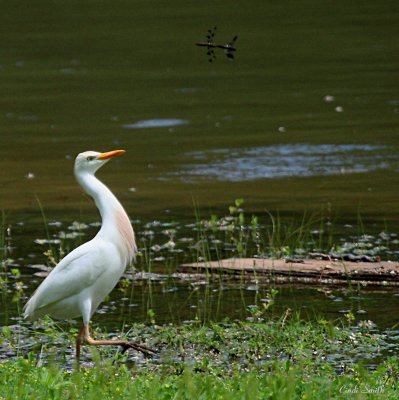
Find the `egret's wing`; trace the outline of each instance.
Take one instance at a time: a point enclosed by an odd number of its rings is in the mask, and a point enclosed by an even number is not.
[[[109,254],[107,246],[104,242],[97,240],[92,240],[80,246],[67,255],[51,272],[38,288],[25,306],[24,311],[25,319],[34,315],[34,311],[77,294],[89,287],[106,271]]]

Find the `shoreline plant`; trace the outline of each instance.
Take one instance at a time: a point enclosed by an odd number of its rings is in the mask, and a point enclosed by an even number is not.
[[[73,366],[73,354],[68,351],[61,356],[65,342],[74,334],[61,329],[50,321],[32,335],[37,344],[29,347],[29,352],[23,351],[23,346],[33,341],[24,336],[28,331],[18,334],[21,338],[14,343],[22,348],[17,356],[0,360],[0,399],[38,398],[59,399],[94,398],[187,399],[196,398],[209,399],[222,398],[263,399],[377,398],[396,399],[399,392],[399,360],[395,357],[383,357],[378,364],[369,355],[376,356],[385,339],[367,326],[349,326],[344,320],[341,327],[321,319],[316,322],[306,322],[291,314],[270,320],[264,320],[261,311],[253,310],[253,317],[246,321],[225,321],[208,325],[194,324],[161,326],[137,324],[125,335],[144,337],[160,350],[157,356],[147,359],[137,354],[122,354],[109,349],[101,350],[91,349],[85,353],[85,361],[78,371]],[[1,333],[2,347],[11,341],[16,332]]]
[[[386,250],[397,236],[383,232],[373,236],[365,234],[363,225],[360,234],[339,242],[333,240],[334,228],[330,219],[304,215],[300,223],[283,221],[281,217],[266,213],[266,222],[256,215],[245,216],[242,199],[237,199],[224,216],[212,215],[206,220],[196,210],[196,222],[189,226],[171,222],[153,221],[145,224],[137,223],[138,242],[141,248],[136,269],[142,270],[147,284],[146,309],[146,324],[134,324],[124,320],[122,333],[95,330],[96,337],[120,337],[137,338],[160,350],[158,357],[146,359],[134,353],[122,355],[117,351],[88,349],[84,355],[85,363],[80,372],[73,369],[73,345],[77,327],[45,319],[31,326],[14,316],[11,323],[0,330],[0,399],[31,398],[69,399],[80,398],[155,398],[160,399],[223,398],[261,399],[380,398],[395,399],[399,397],[398,379],[399,375],[398,348],[396,327],[391,328],[393,339],[387,331],[382,332],[369,320],[356,322],[351,309],[342,318],[333,322],[316,314],[310,321],[304,321],[295,310],[287,309],[279,314],[274,310],[279,291],[272,285],[261,290],[254,275],[256,299],[261,299],[249,305],[241,298],[246,315],[238,321],[225,318],[218,322],[211,319],[210,307],[220,307],[222,290],[213,298],[210,276],[204,278],[205,290],[199,292],[196,282],[188,283],[192,288],[190,296],[198,301],[197,317],[191,321],[158,325],[153,292],[158,278],[166,292],[175,288],[174,267],[178,262],[218,259],[228,256],[302,256],[311,248],[367,253]],[[60,232],[60,224],[47,222],[40,205],[46,229],[46,239],[36,241],[37,245],[45,247],[44,253],[49,267],[69,248],[73,248],[86,232],[98,225],[75,222]],[[26,296],[23,269],[15,265],[9,270],[5,268],[5,216],[3,212],[0,241],[2,249],[2,278],[6,283],[7,292],[1,291],[5,301],[12,288],[17,306]],[[121,281],[117,290],[132,300],[135,287],[129,275]],[[219,274],[219,287],[224,290],[226,276]],[[167,265],[166,278],[158,274],[161,265]]]

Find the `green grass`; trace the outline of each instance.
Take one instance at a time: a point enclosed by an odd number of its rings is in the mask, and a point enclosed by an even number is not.
[[[20,347],[19,356],[0,363],[0,399],[25,399],[29,398],[62,399],[123,399],[325,399],[336,398],[371,399],[375,398],[396,399],[399,394],[399,360],[395,358],[385,358],[380,352],[383,342],[382,337],[368,329],[348,326],[348,321],[343,320],[340,327],[321,319],[315,322],[305,322],[287,313],[279,319],[264,320],[261,310],[255,310],[247,321],[227,321],[217,324],[203,325],[194,323],[176,326],[134,325],[126,335],[143,340],[159,349],[159,354],[153,359],[146,359],[136,354],[122,355],[111,348],[98,350],[85,347],[85,359],[79,371],[71,366],[72,354],[65,356],[65,351],[73,339],[72,333],[61,332],[57,325],[49,325],[40,331],[3,332],[0,343],[4,348]],[[23,343],[37,343],[24,355]],[[373,357],[381,356],[377,367]]]
[[[149,374],[143,371],[135,372],[124,366],[118,367],[108,366],[104,368],[98,366],[78,372],[70,372],[54,367],[36,367],[32,361],[19,359],[13,363],[9,362],[0,365],[1,376],[3,385],[0,390],[0,397],[6,399],[26,399],[30,398],[51,399],[171,399],[244,399],[252,400],[261,399],[363,399],[372,398],[396,399],[398,395],[398,388],[391,375],[392,370],[398,368],[397,361],[389,360],[372,373],[356,367],[349,376],[337,376],[331,368],[325,366],[316,373],[309,374],[308,369],[287,362],[275,363],[265,374],[255,371],[244,371],[228,377],[195,372],[189,368],[185,368],[180,375],[158,374]]]
[[[113,347],[97,350],[85,346],[80,370],[74,368],[73,346],[77,328],[64,324],[57,324],[46,318],[31,325],[24,322],[3,327],[0,333],[0,392],[0,400],[7,399],[202,399],[394,399],[399,398],[399,359],[387,356],[395,353],[387,335],[376,330],[370,320],[353,327],[354,319],[351,313],[334,323],[316,316],[310,322],[301,320],[297,314],[288,308],[281,316],[271,318],[268,309],[273,306],[277,292],[272,288],[267,301],[249,307],[246,320],[226,320],[216,323],[200,316],[195,322],[157,326],[151,297],[147,305],[149,324],[125,325],[123,336],[158,349],[158,356],[147,359],[134,353],[122,355]],[[331,232],[327,231],[324,219],[304,217],[300,224],[283,224],[279,217],[270,217],[270,224],[260,224],[257,216],[246,217],[242,208],[243,201],[238,198],[230,208],[227,216],[220,218],[214,215],[205,221],[197,215],[193,242],[198,244],[188,251],[188,257],[209,259],[215,257],[219,259],[228,253],[224,245],[230,246],[238,256],[249,256],[254,249],[258,254],[267,253],[277,255],[292,254],[300,247],[331,244]],[[139,258],[150,273],[153,267],[153,232],[146,240]],[[95,338],[112,337],[116,335],[94,329]],[[5,243],[5,216],[3,216],[0,242]],[[172,228],[158,233],[173,240]],[[16,301],[24,294],[14,290]],[[170,261],[179,262],[173,252]],[[321,237],[322,227],[326,238]],[[2,262],[7,257],[3,251]],[[320,229],[311,234],[315,227]],[[204,301],[210,296],[206,293]]]
[[[244,199],[240,198],[234,201],[221,216],[213,213],[208,217],[202,217],[198,206],[194,201],[195,217],[195,229],[196,237],[192,238],[195,244],[189,247],[191,261],[210,261],[233,257],[260,257],[275,258],[294,257],[303,258],[314,252],[328,253],[338,257],[348,254],[359,256],[379,257],[384,260],[389,259],[396,259],[397,241],[397,234],[389,232],[387,224],[378,227],[373,225],[373,231],[366,234],[362,219],[359,214],[355,226],[338,222],[330,205],[315,212],[305,212],[300,216],[296,215],[290,216],[277,213],[272,214],[266,210],[261,214],[248,214],[244,208]]]

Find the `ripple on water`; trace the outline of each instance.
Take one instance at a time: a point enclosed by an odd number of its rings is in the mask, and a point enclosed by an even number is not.
[[[222,181],[244,181],[268,178],[304,177],[330,175],[361,173],[390,168],[398,161],[399,156],[394,154],[390,147],[381,145],[359,144],[343,144],[339,145],[331,144],[312,145],[308,144],[289,144],[236,149],[218,149],[186,153],[187,156],[199,162],[181,165],[181,171],[173,173],[188,182],[206,178],[211,178]]]
[[[185,125],[189,123],[189,121],[184,119],[150,119],[146,120],[141,120],[134,123],[121,125],[125,129],[136,129],[155,128],[159,128],[172,127],[176,126]]]

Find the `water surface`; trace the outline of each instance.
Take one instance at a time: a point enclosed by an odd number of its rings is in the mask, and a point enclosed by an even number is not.
[[[2,2],[0,21],[0,209],[6,212],[5,229],[11,229],[8,267],[1,272],[10,280],[1,292],[3,303],[1,321],[10,324],[19,318],[22,303],[40,281],[32,265],[46,264],[45,247],[34,240],[46,238],[46,228],[40,207],[48,220],[62,223],[98,221],[98,213],[90,199],[81,193],[71,172],[76,154],[89,149],[103,151],[122,147],[128,153],[109,163],[98,175],[115,192],[133,220],[193,223],[195,211],[202,215],[221,214],[235,199],[244,197],[247,214],[257,213],[264,224],[272,213],[287,221],[320,210],[324,221],[338,221],[344,241],[348,225],[365,234],[399,231],[398,125],[399,15],[397,1],[321,2],[317,0],[268,2],[263,0],[199,2],[153,0],[145,1],[17,1]],[[247,306],[261,301],[268,289],[255,290],[245,287],[193,286],[163,279],[152,286],[147,278],[133,284],[126,293],[121,286],[104,305],[95,319],[120,326],[122,321],[143,321],[151,308],[160,324],[174,318],[180,321],[195,318],[221,319],[225,315],[240,319],[248,316]],[[356,317],[375,319],[384,329],[396,325],[397,292],[348,294],[331,297],[320,291],[287,288],[278,299],[279,312],[286,307],[331,313],[333,319],[346,309],[367,311]],[[205,50],[193,44],[204,39],[208,29],[217,25],[215,40],[223,44],[238,34],[235,62],[230,62],[223,53],[216,53],[216,59],[210,64]],[[158,272],[167,277],[170,264],[160,262]],[[20,300],[14,296],[20,281],[24,286]],[[386,318],[379,312],[384,306]]]
[[[384,146],[343,144],[339,145],[326,144],[318,145],[296,144],[237,149],[218,149],[207,151],[192,152],[185,155],[201,163],[184,164],[179,172],[172,174],[180,176],[182,180],[195,182],[195,178],[204,179],[215,179],[221,182],[243,182],[264,179],[275,179],[293,177],[319,177],[331,175],[345,175],[372,172],[378,170],[398,170],[399,164],[399,156],[390,149]]]
[[[157,0],[144,2],[120,0],[115,2],[71,1],[66,3],[41,0],[33,4],[23,1],[4,3],[0,19],[0,133],[2,143],[0,157],[0,207],[35,218],[38,213],[36,195],[55,219],[83,210],[94,216],[91,204],[82,198],[72,175],[72,161],[77,153],[89,149],[104,151],[115,148],[126,148],[127,154],[109,165],[99,174],[114,190],[134,217],[157,217],[166,210],[177,216],[192,216],[192,197],[204,208],[219,208],[244,195],[249,208],[255,211],[267,210],[297,213],[330,205],[349,218],[360,211],[366,219],[385,219],[396,223],[399,210],[397,199],[398,173],[392,157],[398,154],[397,128],[399,116],[397,74],[399,67],[397,3],[388,0],[355,4],[345,2],[323,3],[311,0],[300,3],[285,1],[273,4],[258,0],[248,2],[200,4],[177,0],[171,3]],[[210,64],[205,50],[193,44],[205,40],[206,30],[217,25],[215,40],[223,44],[238,34],[235,62],[229,61],[221,51]],[[370,146],[374,149],[361,151],[350,157],[347,151],[331,160],[319,151],[328,145],[334,154],[343,146]],[[210,158],[210,168],[219,172],[208,173],[195,161],[202,154]],[[214,156],[222,148],[233,157],[224,156],[219,165]],[[309,151],[298,158],[295,151],[306,143]],[[285,156],[267,155],[280,149],[290,150]],[[313,161],[320,165],[321,173],[315,175]],[[202,181],[193,186],[191,180],[200,176]],[[331,169],[345,173],[330,173]]]

